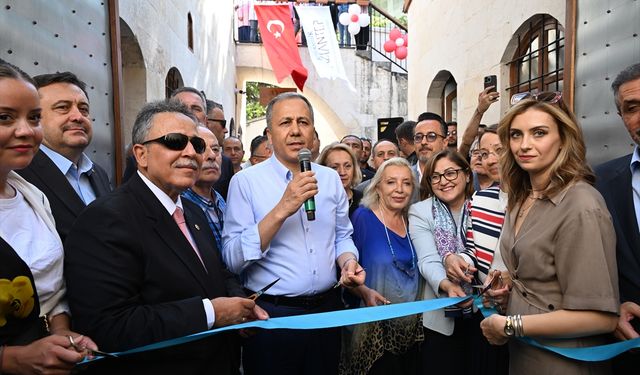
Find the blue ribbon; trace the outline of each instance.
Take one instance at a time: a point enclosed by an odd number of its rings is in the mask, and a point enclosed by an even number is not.
[[[219,328],[164,341],[121,352],[110,353],[118,357],[182,344],[198,340],[226,331],[247,328],[278,329],[319,329],[346,326],[396,318],[441,309],[469,299],[469,297],[457,297],[455,298],[447,298],[427,300],[404,303],[329,312],[285,317],[273,318],[266,320],[260,320]],[[94,360],[105,358],[97,356]]]
[[[278,329],[322,329],[367,323],[406,316],[436,310],[468,300],[469,297],[456,297],[427,300],[396,304],[303,315],[275,318],[260,320],[219,328],[164,341],[121,352],[111,353],[119,357],[141,352],[164,348],[191,342],[226,331],[247,328]],[[608,360],[631,349],[640,348],[640,338],[606,345],[578,348],[565,348],[543,345],[528,337],[518,338],[528,344],[563,356],[571,359],[590,362]],[[485,317],[495,314],[496,310],[483,307],[479,299],[476,299],[475,303]],[[85,362],[95,361],[105,357],[98,356]]]
[[[592,362],[603,361],[611,359],[629,350],[636,348],[640,348],[640,338],[604,345],[590,347],[572,348],[568,348],[544,345],[529,337],[521,337],[520,340],[528,344],[560,355],[572,359],[581,361]],[[498,312],[493,308],[487,308],[483,306],[481,300],[476,298],[475,303],[484,316],[487,317]]]

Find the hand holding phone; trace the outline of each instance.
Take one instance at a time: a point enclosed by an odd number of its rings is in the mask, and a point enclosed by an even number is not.
[[[485,89],[492,86],[494,87],[488,92],[496,92],[497,90],[497,79],[496,75],[489,75],[484,77],[484,87]]]

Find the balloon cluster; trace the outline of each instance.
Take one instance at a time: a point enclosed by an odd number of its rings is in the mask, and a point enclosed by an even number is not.
[[[351,4],[348,9],[348,12],[344,12],[339,15],[339,23],[348,28],[348,32],[352,35],[355,35],[359,33],[361,28],[368,26],[370,22],[370,16],[366,13],[360,13],[360,6],[356,4]]]
[[[408,52],[407,48],[408,46],[408,35],[401,32],[398,28],[395,28],[390,31],[389,36],[389,40],[386,41],[383,46],[384,50],[388,53],[395,52],[395,56],[400,60],[406,59]]]

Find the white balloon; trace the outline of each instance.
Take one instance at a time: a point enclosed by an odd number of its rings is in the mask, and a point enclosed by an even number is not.
[[[370,18],[368,14],[365,13],[361,13],[359,17],[359,22],[358,22],[360,27],[364,27],[368,26],[370,22]]]
[[[360,14],[360,6],[354,3],[349,6],[348,11],[351,14]]]
[[[360,31],[360,26],[356,23],[352,23],[348,25],[348,30],[351,35],[355,35],[359,33]]]
[[[395,44],[399,47],[404,45],[404,40],[403,38],[399,38],[395,40]]]
[[[351,16],[349,13],[345,12],[339,15],[339,23],[345,26],[349,25]]]

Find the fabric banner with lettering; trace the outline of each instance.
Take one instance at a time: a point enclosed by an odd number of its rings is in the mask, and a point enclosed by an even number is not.
[[[351,84],[347,78],[343,64],[333,23],[328,6],[296,6],[296,10],[299,16],[301,25],[305,34],[309,53],[313,64],[319,77],[323,78],[344,80],[348,85],[350,90],[355,92],[355,88]]]
[[[298,88],[302,91],[308,75],[307,69],[303,65],[299,54],[294,32],[294,26],[292,21],[290,9],[288,5],[261,5],[255,4],[254,8],[258,19],[258,23],[264,46],[278,82],[282,82],[286,77],[290,75]]]

